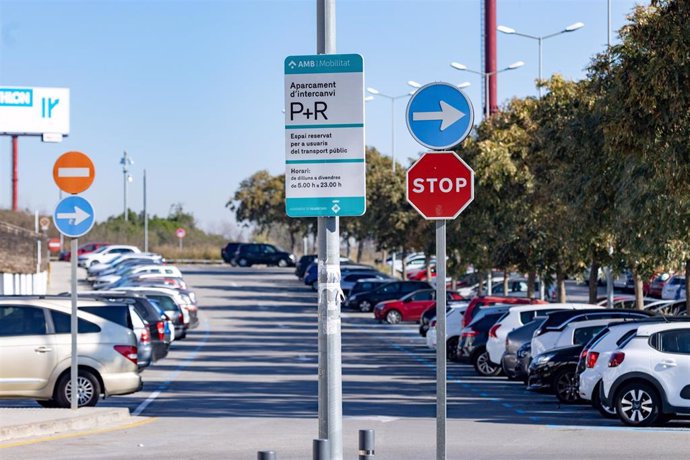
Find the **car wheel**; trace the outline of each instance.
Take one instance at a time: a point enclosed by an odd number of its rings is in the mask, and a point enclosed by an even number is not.
[[[565,404],[572,404],[580,400],[579,394],[578,381],[575,369],[568,368],[560,371],[558,373],[555,377],[552,385],[552,389],[559,401]]]
[[[396,310],[390,310],[386,315],[386,320],[388,324],[398,324],[402,322],[402,316],[400,312]]]
[[[419,328],[419,333],[421,337],[426,337],[428,329],[428,326],[424,324],[421,324]]]
[[[600,392],[602,391],[600,382],[593,391],[591,403],[594,408],[605,418],[613,419],[618,417],[617,416],[616,408],[612,406],[608,406],[604,404],[601,398]]]
[[[100,383],[96,377],[91,372],[84,370],[79,370],[78,374],[77,383],[78,407],[93,406],[97,404],[101,391]],[[71,407],[71,400],[72,388],[71,375],[67,371],[59,380],[57,384],[55,398],[58,407],[65,408]]]
[[[359,308],[361,312],[368,312],[372,311],[372,306],[371,302],[367,301],[368,300],[364,300],[359,303]]]
[[[49,399],[51,400],[36,400],[37,403],[41,406],[45,408],[57,408],[59,407],[57,403],[54,399]]]
[[[477,353],[473,363],[475,369],[480,375],[485,376],[498,376],[501,372],[501,367],[492,363],[489,358],[489,353],[485,349],[478,353]]]
[[[616,399],[616,410],[619,417],[623,423],[630,426],[643,427],[650,426],[654,424],[662,418],[660,399],[654,388],[647,384],[642,382],[634,382],[623,386],[618,392]]]
[[[288,266],[288,262],[284,259],[280,259],[282,260],[279,260],[277,265],[280,267],[286,267]]]
[[[448,360],[455,362],[459,362],[458,350],[459,338],[456,336],[454,336],[449,338],[446,342],[446,356]]]
[[[245,258],[241,258],[237,260],[237,264],[241,267],[248,267],[249,265],[248,260]]]

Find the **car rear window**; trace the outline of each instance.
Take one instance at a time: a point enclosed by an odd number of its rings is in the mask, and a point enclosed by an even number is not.
[[[164,311],[180,311],[179,307],[172,298],[164,295],[147,295],[148,298],[156,302],[160,309]]]
[[[95,315],[124,327],[131,329],[133,328],[128,305],[105,305],[103,306],[84,306],[78,308],[81,310]]]
[[[71,316],[62,312],[51,310],[51,314],[56,335],[57,334],[62,334],[71,333]],[[77,326],[78,333],[97,333],[101,331],[101,328],[97,325],[81,318],[78,318],[78,328]]]
[[[627,332],[620,338],[616,342],[617,347],[621,347],[623,344],[628,342],[632,336],[633,336],[637,333],[637,329],[634,329]]]
[[[592,326],[580,328],[575,329],[573,336],[573,345],[579,345],[588,343],[598,332],[602,330],[606,326],[600,325],[602,326]]]

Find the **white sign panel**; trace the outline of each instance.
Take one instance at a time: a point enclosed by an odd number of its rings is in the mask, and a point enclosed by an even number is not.
[[[70,126],[70,92],[67,88],[13,87],[0,86],[0,134],[41,135],[45,134],[60,135],[68,135]]]
[[[364,93],[363,58],[358,54],[335,55],[288,56],[285,60],[285,95],[286,213],[292,217],[357,216],[364,214],[366,206],[365,156],[364,141]]]

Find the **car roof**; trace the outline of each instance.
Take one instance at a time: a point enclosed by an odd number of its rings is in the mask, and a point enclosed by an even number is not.
[[[569,310],[557,311],[550,314],[541,328],[560,329],[569,323],[593,319],[608,319],[610,322],[620,318],[597,318],[597,316],[612,314],[616,314],[633,317],[636,316],[640,317],[651,316],[648,312],[638,310],[620,309],[606,309],[599,307],[576,310]]]
[[[593,326],[601,326],[599,325],[608,326],[611,321],[609,318],[604,318],[602,319],[597,319],[581,321],[577,321],[571,322],[566,325],[565,329],[576,329]]]
[[[647,336],[654,333],[659,332],[670,330],[681,329],[690,329],[690,318],[686,321],[680,321],[668,323],[654,324],[648,324],[642,325],[638,327],[637,334],[639,336]]]

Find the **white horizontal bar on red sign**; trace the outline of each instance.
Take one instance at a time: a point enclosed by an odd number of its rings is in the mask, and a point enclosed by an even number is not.
[[[74,167],[59,167],[58,170],[58,177],[90,177],[90,168]]]

